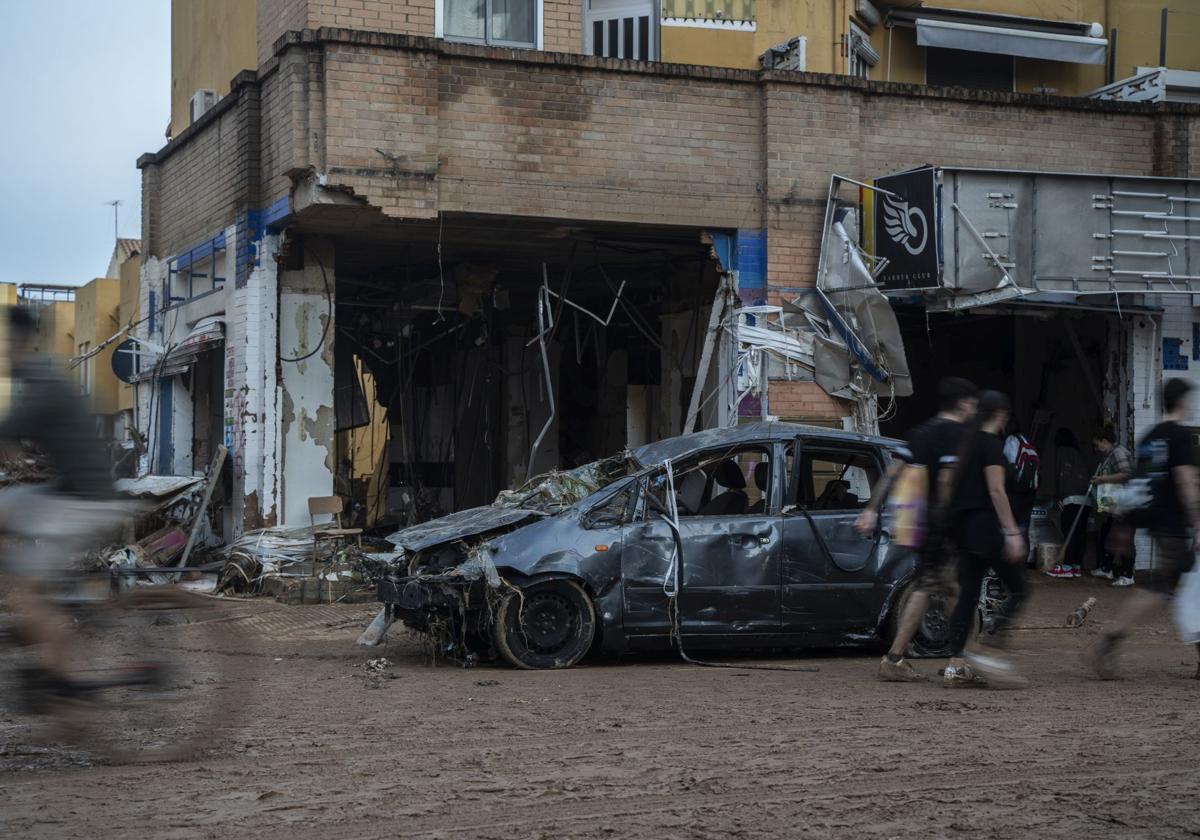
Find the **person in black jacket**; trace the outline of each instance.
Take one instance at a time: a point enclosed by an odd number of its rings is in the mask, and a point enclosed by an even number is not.
[[[975,429],[965,438],[959,460],[961,464],[952,495],[950,529],[959,551],[959,597],[951,619],[952,649],[950,662],[943,675],[943,684],[948,687],[976,684],[982,680],[997,686],[1012,686],[1020,682],[1011,665],[998,656],[964,652],[977,608],[982,583],[989,568],[1003,581],[1009,593],[999,611],[994,630],[1002,630],[1019,611],[1025,600],[1023,566],[1026,555],[1026,544],[1006,493],[1008,465],[1004,455],[1002,435],[1009,418],[1010,404],[1005,394],[986,390],[981,396]],[[994,644],[996,636],[988,636]]]

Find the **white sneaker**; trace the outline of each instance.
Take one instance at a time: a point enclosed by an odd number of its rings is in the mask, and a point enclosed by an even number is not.
[[[1113,587],[1125,587],[1134,585],[1134,578],[1122,576],[1115,579],[1112,584]]]
[[[1091,576],[1111,580],[1115,579],[1112,571],[1101,569],[1095,569],[1090,572]]]
[[[1018,673],[1012,664],[1005,659],[994,655],[986,655],[975,652],[968,652],[965,656],[969,667],[981,675],[989,686],[999,689],[1008,689],[1023,688],[1028,685],[1028,680]]]

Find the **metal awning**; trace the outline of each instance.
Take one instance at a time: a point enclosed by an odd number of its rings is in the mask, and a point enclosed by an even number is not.
[[[165,377],[179,375],[188,371],[197,361],[202,353],[223,346],[225,335],[225,321],[223,316],[212,316],[200,319],[184,339],[167,350],[165,356],[161,356],[156,360],[143,360],[139,370],[130,380],[134,382],[143,381],[158,377]]]
[[[1017,56],[1054,61],[1087,64],[1101,64],[1105,63],[1108,43],[1106,38],[1048,32],[975,23],[918,18],[916,24],[918,46],[944,48]]]

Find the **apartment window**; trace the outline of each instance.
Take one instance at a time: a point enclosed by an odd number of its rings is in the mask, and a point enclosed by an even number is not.
[[[1012,56],[955,49],[928,47],[926,51],[926,84],[933,86],[955,86],[983,90],[1010,92],[1014,91],[1014,60]]]
[[[92,358],[87,356],[91,348],[90,342],[84,342],[78,345],[78,355],[82,360],[78,366],[79,376],[79,390],[82,395],[87,396],[91,394],[92,388]]]
[[[873,68],[880,60],[879,54],[872,46],[867,32],[853,22],[849,22],[849,31],[848,58],[849,64],[848,69],[849,75],[858,78],[869,79]]]
[[[441,0],[439,20],[440,30],[437,35],[448,39],[474,42],[499,46],[538,48],[541,11],[541,0]]]
[[[653,3],[642,0],[585,0],[585,52],[594,56],[638,60],[658,60],[658,52],[654,22],[656,16]]]

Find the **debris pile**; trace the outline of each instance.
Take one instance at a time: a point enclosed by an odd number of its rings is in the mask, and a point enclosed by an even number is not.
[[[53,473],[46,464],[44,458],[38,449],[31,444],[25,443],[21,448],[0,456],[0,487],[22,484],[35,484],[45,482],[53,477]]]

